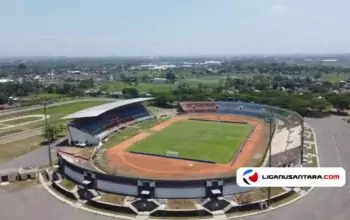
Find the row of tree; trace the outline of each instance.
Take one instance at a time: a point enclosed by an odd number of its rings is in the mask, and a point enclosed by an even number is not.
[[[37,94],[46,93],[53,94],[51,93],[59,94],[67,96],[80,96],[84,95],[84,90],[94,87],[94,81],[90,79],[88,80],[79,81],[81,82],[75,84],[71,83],[55,84],[44,85],[34,81],[33,82],[29,81],[25,81],[21,83],[13,82],[9,82],[0,84],[0,104],[7,103],[10,97],[25,97]]]
[[[333,106],[339,111],[349,109],[350,101],[350,94],[339,94],[341,95],[333,94],[327,95],[323,97],[315,96],[306,94],[302,95],[294,93],[289,93],[278,91],[264,91],[260,92],[250,91],[235,93],[224,92],[220,87],[212,88],[206,85],[195,87],[185,83],[180,83],[176,89],[165,92],[151,92],[154,97],[156,97],[154,104],[158,106],[168,106],[179,101],[198,101],[221,100],[233,100],[271,105],[293,110],[303,115],[305,115],[315,111],[319,112],[331,110]]]
[[[307,63],[294,63],[263,61],[253,60],[255,61],[244,60],[240,61],[234,60],[224,62],[218,69],[217,73],[220,74],[240,72],[238,73],[263,74],[276,75],[280,74],[291,75],[304,75],[315,76],[319,79],[322,75],[333,74],[339,74],[350,73],[350,67],[332,66],[322,65],[322,63],[317,63],[313,64]]]

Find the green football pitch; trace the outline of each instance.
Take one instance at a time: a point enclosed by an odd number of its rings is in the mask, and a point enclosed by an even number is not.
[[[178,157],[183,158],[210,161],[222,164],[228,163],[246,140],[253,129],[252,125],[245,124],[227,123],[187,120],[185,121],[179,121],[158,132],[155,132],[143,140],[130,147],[128,151],[161,155],[167,155],[168,151],[178,152]]]

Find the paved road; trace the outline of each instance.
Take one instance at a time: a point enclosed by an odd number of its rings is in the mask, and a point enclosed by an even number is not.
[[[109,220],[116,219],[93,214],[77,209],[62,202],[56,199],[52,196],[40,185],[19,191],[11,192],[12,193],[0,189],[0,219],[3,220],[72,220]]]
[[[112,218],[99,216],[76,209],[57,200],[47,193],[45,190],[38,187],[34,187],[17,192],[9,193],[0,190],[0,220],[18,220],[22,219],[37,220],[37,219],[50,220],[72,219],[77,220],[108,220]],[[302,199],[288,206],[264,214],[243,218],[251,220],[282,220],[280,219],[291,220],[299,219],[306,220],[342,220],[349,219],[350,213],[350,186],[349,184],[343,188],[318,188]],[[305,119],[315,130],[317,138],[320,157],[321,162],[321,166],[342,166],[349,171],[350,167],[350,124],[343,121],[341,117],[332,116],[324,119]],[[10,163],[17,165],[20,161],[15,162]],[[30,155],[26,154],[22,159]],[[348,175],[347,180],[350,180]]]
[[[308,195],[297,202],[283,208],[264,214],[245,218],[243,219],[260,220],[266,219],[273,220],[293,220],[297,219],[318,220],[342,220],[349,219],[350,213],[350,184],[348,184],[342,188],[318,188],[314,190]],[[306,122],[312,126],[316,133],[321,166],[341,166],[350,171],[350,124],[342,121],[342,117],[332,116],[324,119],[306,119]],[[349,182],[349,175],[347,175],[347,182]]]
[[[0,169],[15,168],[21,167],[42,166],[49,164],[48,150],[48,146],[44,146],[37,149],[26,154],[16,158],[10,161],[0,163]],[[62,141],[66,138],[62,138],[57,141],[51,145],[52,158],[54,159],[56,157],[57,147],[53,147],[58,143]]]

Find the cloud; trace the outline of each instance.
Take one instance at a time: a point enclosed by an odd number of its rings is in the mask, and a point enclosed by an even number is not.
[[[284,6],[280,5],[274,5],[273,7],[272,5],[269,9],[271,13],[282,14],[286,13],[288,10],[288,8]]]

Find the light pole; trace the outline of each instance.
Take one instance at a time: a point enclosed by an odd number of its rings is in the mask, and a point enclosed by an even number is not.
[[[270,115],[265,119],[269,124],[269,139],[268,146],[269,154],[268,167],[271,167],[272,165],[272,149],[271,145],[273,134],[274,117],[274,115]],[[271,195],[271,187],[268,187],[268,196],[267,204],[268,202],[268,207],[270,207],[271,201],[270,203]]]
[[[47,103],[45,100],[43,103],[44,114],[45,116],[45,134],[47,138],[47,143],[49,162],[51,168],[52,166],[52,162],[51,151],[50,140],[51,142],[49,135],[48,126],[47,113],[46,109]]]
[[[304,128],[305,130],[304,125],[304,118],[303,120],[302,116],[300,116],[301,118],[301,125],[302,127],[301,134],[302,132],[301,137],[301,161],[300,163],[302,167],[303,165],[303,159],[304,155],[303,157],[304,147]]]

